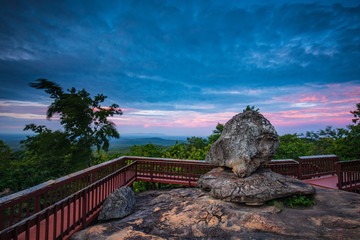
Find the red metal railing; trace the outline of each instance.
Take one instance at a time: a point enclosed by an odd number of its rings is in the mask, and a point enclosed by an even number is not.
[[[0,200],[0,230],[4,229],[42,210],[84,188],[102,178],[127,165],[126,159],[115,159],[108,162],[82,170],[55,180],[51,180],[31,188],[19,192],[2,198]]]
[[[296,178],[299,178],[299,163],[294,160],[290,159],[283,159],[279,160],[273,160],[267,164],[266,163],[266,167],[271,169],[273,171],[282,175],[289,176]]]
[[[308,179],[310,178],[323,176],[325,175],[336,174],[335,163],[339,161],[339,158],[335,155],[319,155],[317,156],[305,156],[299,157],[299,179]]]
[[[338,162],[336,163],[336,167],[338,179],[338,183],[337,185],[340,190],[344,190],[354,192],[360,193],[360,160],[353,160],[351,161],[344,161]]]
[[[214,166],[206,163],[202,161],[196,161],[176,160],[174,161],[170,159],[146,159],[145,161],[141,159],[137,159],[137,179],[142,181],[146,181],[164,183],[168,183],[179,184],[183,185],[196,186],[196,182],[199,178],[202,175],[214,168]]]
[[[141,180],[157,182],[176,180],[176,184],[193,185],[201,175],[215,167],[202,161],[195,161],[164,159],[133,157],[122,157],[93,167],[77,173],[69,175],[54,182],[62,182],[66,178],[66,182],[77,183],[77,178],[86,176],[94,181],[95,178],[100,179],[90,184],[89,181],[83,181],[83,186],[77,188],[75,193],[73,188],[78,184],[62,185],[63,186],[68,186],[66,193],[73,192],[66,197],[59,199],[50,206],[36,212],[19,222],[14,224],[0,232],[0,239],[61,239],[66,238],[79,229],[83,227],[97,215],[105,198],[116,189],[125,185],[130,185],[136,180]],[[9,207],[13,211],[15,205],[26,200],[44,192],[48,192],[47,188],[55,186],[46,184],[42,189],[40,186],[33,192],[29,191],[21,194],[18,198],[11,195],[0,203],[0,211],[2,219],[6,219],[6,216],[11,217],[5,213]],[[111,173],[104,177],[102,169],[109,169]],[[116,170],[117,166],[126,165],[126,166]]]
[[[131,185],[136,177],[136,162],[134,162],[89,185],[77,192],[61,200],[46,208],[0,232],[0,239],[62,239],[83,227],[97,214],[104,200],[116,189],[125,185]]]
[[[95,217],[100,210],[103,202],[108,195],[121,186],[130,185],[137,180],[164,183],[170,183],[194,186],[200,176],[215,167],[202,161],[167,159],[140,157],[129,157],[125,156],[84,170],[12,195],[0,199],[0,225],[6,228],[0,232],[0,239],[60,239],[67,238],[76,231],[84,227]],[[300,178],[332,174],[333,161],[338,160],[337,156],[332,155],[328,156],[316,156],[299,159],[299,163],[293,160],[274,160],[266,166],[281,174]],[[341,162],[337,164],[337,171],[339,178],[339,189],[359,191],[360,177],[359,171],[360,167],[360,160],[354,161]],[[301,171],[305,171],[305,175],[301,175]]]

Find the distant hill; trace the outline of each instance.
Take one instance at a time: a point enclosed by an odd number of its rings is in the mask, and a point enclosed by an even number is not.
[[[160,145],[166,147],[171,146],[175,144],[177,140],[172,139],[168,139],[157,137],[144,137],[140,138],[126,138],[114,139],[110,141],[110,148],[109,150],[121,149],[125,149],[130,147],[134,145],[145,145],[149,143],[151,143],[155,145]],[[187,140],[181,139],[177,141],[180,142],[178,143],[185,142]]]
[[[123,136],[118,139],[110,139],[110,146],[109,150],[113,151],[114,150],[123,150],[128,148],[134,145],[144,145],[150,143],[157,145],[160,145],[166,147],[174,145],[178,139],[178,143],[186,142],[186,137],[181,137],[167,136],[165,135],[161,137],[145,136],[134,136],[130,135],[128,136]],[[12,150],[21,150],[20,140],[25,140],[27,135],[21,134],[0,134],[0,139],[2,140],[12,148]]]
[[[21,150],[21,146],[20,142],[21,140],[25,140],[27,135],[28,136],[32,134],[0,134],[0,140],[4,141],[6,144],[10,146],[10,147],[13,151],[20,150]]]

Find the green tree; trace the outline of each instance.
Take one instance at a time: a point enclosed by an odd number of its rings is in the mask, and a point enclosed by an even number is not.
[[[162,157],[163,149],[163,147],[155,145],[151,143],[149,143],[145,145],[135,145],[130,148],[124,155],[131,156],[137,156],[156,157]]]
[[[255,109],[255,106],[253,106],[247,105],[247,106],[243,111],[243,112],[250,111],[254,111],[258,112],[260,109],[259,108]]]
[[[346,137],[342,140],[343,142],[343,147],[345,150],[343,153],[343,158],[346,159],[360,159],[360,126],[359,122],[360,118],[360,103],[357,103],[356,106],[358,108],[353,111],[350,111],[351,115],[352,113],[354,117],[351,121],[355,124],[353,125],[349,125],[347,126],[348,130],[346,133]]]
[[[101,104],[105,101],[106,96],[99,94],[92,98],[91,98],[89,93],[84,89],[78,91],[73,87],[66,92],[56,83],[43,79],[39,79],[35,83],[31,83],[30,86],[39,89],[43,89],[53,100],[47,111],[47,119],[51,119],[56,114],[60,114],[60,122],[64,129],[64,133],[69,141],[76,146],[74,154],[81,159],[87,159],[92,166],[92,147],[95,146],[99,152],[100,149],[107,151],[109,146],[109,137],[119,138],[119,134],[116,129],[114,123],[113,123],[107,119],[117,114],[121,116],[122,112],[117,104],[114,104],[109,107],[102,107]],[[26,129],[37,130],[37,126],[33,124],[26,126]],[[45,127],[41,126],[40,130],[40,134],[44,131],[48,131]]]
[[[208,144],[208,143],[207,139],[202,138],[200,137],[196,137],[194,136],[190,138],[187,138],[187,149],[185,150],[191,150],[191,148],[201,149],[205,148]]]
[[[213,130],[213,133],[209,136],[208,137],[208,143],[211,144],[215,142],[220,136],[224,128],[224,125],[219,123],[218,123],[215,130]]]
[[[7,180],[9,179],[9,172],[11,169],[10,165],[11,157],[11,151],[10,147],[1,140],[0,141],[0,175],[2,176],[2,180],[0,182],[0,192],[6,188],[9,187],[8,184]]]
[[[66,133],[59,131],[53,131],[42,126],[37,126],[33,124],[30,124],[25,127],[25,131],[30,129],[37,133],[36,135],[27,137],[27,139],[22,142],[26,150],[24,156],[24,161],[32,164],[35,168],[31,177],[36,182],[40,182],[59,177],[78,169],[82,167],[79,163],[79,156],[78,152],[81,152],[75,144],[71,143]]]
[[[354,119],[352,119],[352,120],[354,124],[358,123],[359,125],[360,119],[360,103],[357,103],[356,105],[357,109],[353,111],[350,111],[350,113],[354,115]]]
[[[275,156],[274,159],[292,159],[297,160],[299,156],[305,156],[310,154],[312,144],[305,140],[301,138],[299,138],[297,134],[286,134],[282,136],[280,136],[280,143]]]

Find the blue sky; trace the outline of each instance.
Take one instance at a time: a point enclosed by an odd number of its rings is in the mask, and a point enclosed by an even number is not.
[[[270,120],[280,134],[322,129],[329,125],[336,127],[344,127],[352,122],[350,112],[360,100],[360,1],[207,1],[155,1],[151,0],[135,1],[12,1],[2,0],[0,12],[0,133],[20,133],[27,123],[45,124],[55,129],[59,127],[57,120],[45,121],[45,112],[50,100],[44,92],[30,88],[28,84],[39,78],[45,78],[56,82],[65,88],[84,88],[93,94],[102,93],[108,97],[106,104],[118,103],[125,113],[113,119],[121,133],[162,133],[170,135],[208,136],[218,123],[224,123],[248,105],[255,105]]]

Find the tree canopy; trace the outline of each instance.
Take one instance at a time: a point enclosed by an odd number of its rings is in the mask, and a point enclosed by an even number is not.
[[[64,129],[54,131],[42,125],[27,124],[24,129],[33,131],[36,135],[28,136],[22,143],[25,149],[25,151],[22,161],[13,161],[18,165],[19,175],[22,170],[20,165],[26,164],[27,171],[25,176],[30,177],[32,181],[23,181],[29,183],[25,185],[17,184],[17,188],[27,187],[51,179],[71,173],[93,164],[93,153],[92,148],[96,147],[97,151],[103,150],[107,151],[109,147],[109,138],[119,138],[119,134],[115,128],[115,124],[107,119],[117,114],[121,116],[122,112],[117,104],[114,104],[109,107],[102,107],[101,105],[107,97],[99,94],[92,98],[88,92],[84,89],[78,91],[75,88],[65,91],[56,83],[44,79],[40,79],[35,82],[29,85],[37,89],[42,89],[51,96],[52,102],[48,108],[46,113],[47,119],[51,119],[56,115],[60,115],[60,123]]]
[[[243,111],[243,112],[250,111],[254,111],[258,112],[260,109],[259,108],[255,109],[255,106],[253,106],[247,105],[247,106]]]
[[[76,142],[86,147],[96,146],[98,150],[102,149],[107,150],[109,146],[109,142],[108,137],[119,138],[119,134],[116,129],[114,123],[108,120],[108,117],[122,114],[121,110],[117,104],[113,104],[109,107],[104,108],[101,105],[107,97],[102,94],[98,94],[93,98],[91,98],[89,93],[84,89],[78,91],[73,87],[66,92],[56,83],[43,79],[38,79],[37,82],[30,83],[30,86],[37,89],[44,89],[46,93],[48,93],[53,100],[47,111],[47,119],[51,119],[56,114],[60,114],[60,122],[69,138],[70,142]]]

